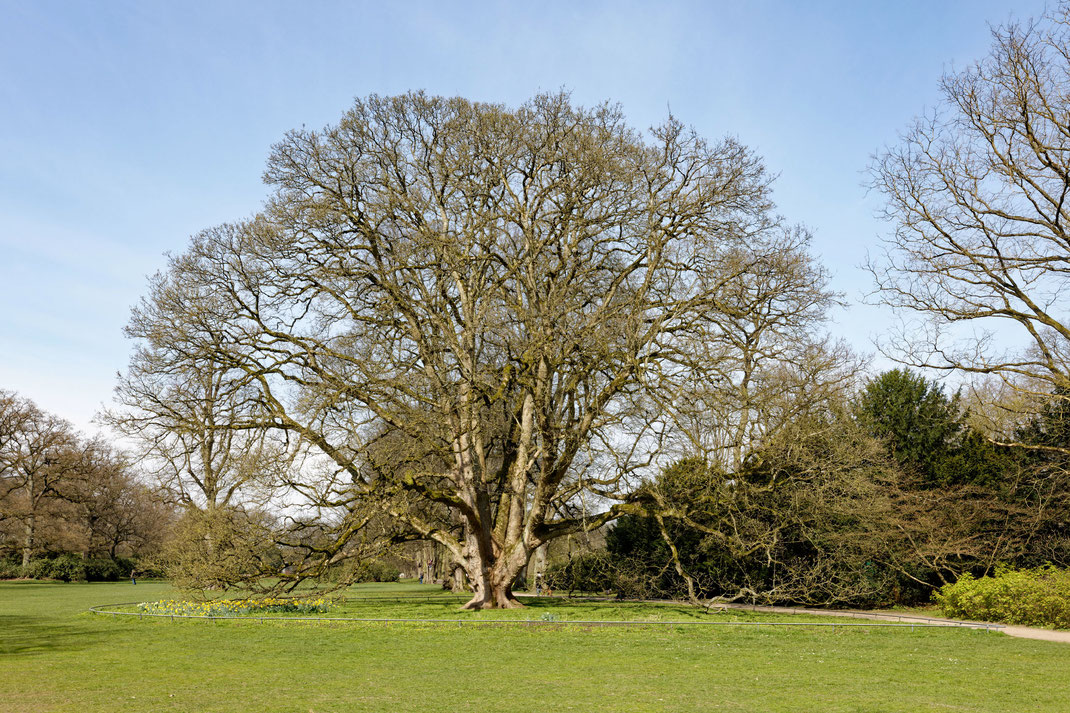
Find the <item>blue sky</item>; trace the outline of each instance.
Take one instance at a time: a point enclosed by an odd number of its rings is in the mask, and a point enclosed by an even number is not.
[[[94,412],[110,398],[116,372],[125,366],[130,348],[121,330],[151,275],[199,229],[254,213],[268,193],[259,179],[270,147],[288,129],[334,122],[356,96],[420,90],[517,105],[539,90],[568,89],[578,104],[619,101],[634,126],[648,127],[672,113],[710,138],[733,134],[760,153],[778,178],[775,195],[781,213],[815,231],[815,250],[853,306],[835,315],[833,330],[861,351],[872,351],[870,339],[889,319],[880,309],[859,304],[870,280],[858,266],[888,228],[873,217],[880,200],[862,188],[868,158],[926,107],[937,103],[939,75],[985,55],[990,44],[989,24],[1041,14],[1042,0],[980,0],[853,2],[383,2],[68,2],[0,0],[0,388],[13,389],[87,429]]]

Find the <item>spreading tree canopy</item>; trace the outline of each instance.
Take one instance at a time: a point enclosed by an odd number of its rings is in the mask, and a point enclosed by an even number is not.
[[[732,139],[709,143],[672,118],[644,135],[628,127],[616,106],[575,107],[566,94],[541,94],[518,108],[414,94],[358,100],[337,124],[321,130],[293,130],[272,149],[265,176],[273,191],[264,209],[248,220],[204,230],[157,280],[134,318],[162,326],[178,362],[226,370],[232,391],[256,388],[256,405],[215,429],[273,429],[305,444],[310,459],[290,477],[293,492],[324,512],[357,511],[355,504],[371,502],[415,536],[441,543],[463,568],[474,591],[469,607],[516,606],[509,587],[536,547],[559,536],[600,525],[621,512],[621,497],[689,420],[679,417],[697,388],[714,385],[724,361],[708,348],[724,332],[718,318],[737,308],[740,280],[768,267],[792,233],[772,212],[768,175],[755,155]],[[332,547],[341,548],[371,517],[342,517]]]

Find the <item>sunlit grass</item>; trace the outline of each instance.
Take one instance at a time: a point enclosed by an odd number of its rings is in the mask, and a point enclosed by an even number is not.
[[[238,618],[216,621],[101,616],[84,613],[90,605],[183,598],[162,583],[112,584],[0,583],[0,709],[6,713],[37,711],[268,711],[286,713],[342,711],[512,711],[518,709],[604,711],[1065,711],[1070,697],[1070,646],[960,629],[900,629],[829,627],[705,627],[461,626],[445,623],[420,624],[329,622],[287,623]],[[420,615],[424,618],[540,617],[549,611],[562,615],[678,619],[688,614],[686,607],[538,601],[521,610],[501,612],[459,612],[459,600],[412,584],[352,589],[344,611]],[[753,613],[707,614],[691,611],[694,617],[739,617],[748,621],[775,621]],[[431,601],[370,601],[369,596],[400,598],[404,595],[431,596]]]

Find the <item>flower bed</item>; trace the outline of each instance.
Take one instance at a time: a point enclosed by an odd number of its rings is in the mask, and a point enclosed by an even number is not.
[[[149,614],[184,616],[238,616],[269,613],[304,614],[319,614],[327,612],[334,606],[334,602],[325,598],[305,599],[289,599],[266,598],[258,599],[192,601],[188,600],[166,600],[138,604],[139,611]]]

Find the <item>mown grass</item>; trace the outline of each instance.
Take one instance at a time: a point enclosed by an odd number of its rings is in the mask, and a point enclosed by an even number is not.
[[[1070,698],[1070,646],[959,629],[708,627],[613,628],[570,626],[459,626],[455,624],[378,624],[235,621],[175,621],[86,615],[90,605],[176,597],[163,583],[51,584],[0,582],[0,708],[4,711],[300,711],[562,711],[1067,711]],[[517,612],[460,613],[455,601],[393,601],[356,599],[428,592],[417,588],[363,587],[351,592],[344,611],[441,618],[516,616],[537,619],[550,612],[562,618],[624,617],[676,619],[689,613],[684,607],[540,602]],[[756,613],[704,616],[773,621]]]

